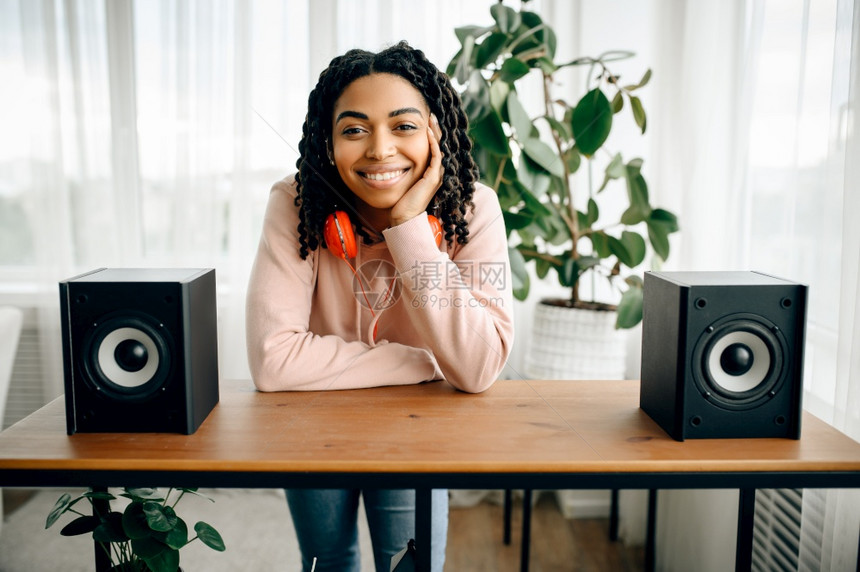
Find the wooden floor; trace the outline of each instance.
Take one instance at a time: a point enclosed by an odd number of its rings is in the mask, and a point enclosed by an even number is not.
[[[644,551],[641,547],[633,548],[625,547],[622,542],[611,542],[608,536],[608,519],[564,519],[552,494],[542,494],[533,508],[529,572],[545,572],[640,571],[644,569]],[[515,499],[513,507],[511,542],[507,547],[503,542],[503,506],[485,502],[469,508],[450,508],[448,543],[445,569],[453,571],[485,572],[514,572],[520,570],[522,519],[522,502]]]

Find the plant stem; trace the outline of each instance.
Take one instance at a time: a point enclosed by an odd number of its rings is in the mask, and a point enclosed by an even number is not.
[[[576,209],[574,204],[570,182],[570,175],[569,168],[564,156],[563,144],[558,133],[550,125],[550,130],[560,159],[562,163],[563,173],[562,180],[565,200],[568,216],[562,218],[567,226],[572,240],[571,257],[575,262],[579,257],[577,243],[579,238],[578,219]],[[544,95],[546,116],[555,120],[552,104],[551,89],[552,75],[544,73]],[[578,280],[571,286],[571,300],[574,305],[579,301]]]
[[[528,256],[532,258],[544,260],[556,266],[560,266],[564,263],[562,260],[556,257],[546,253],[543,253],[535,249],[530,249],[519,246],[517,248],[524,256]]]

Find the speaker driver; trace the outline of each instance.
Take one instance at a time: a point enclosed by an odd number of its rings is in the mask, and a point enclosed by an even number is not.
[[[741,393],[755,389],[766,379],[771,367],[771,353],[767,345],[759,337],[748,331],[732,331],[715,341],[708,353],[707,362],[707,371],[714,384],[728,392]]]
[[[114,398],[125,400],[144,400],[164,386],[169,376],[170,362],[169,341],[164,338],[167,333],[152,325],[143,318],[126,316],[113,317],[97,325],[87,342],[85,365],[92,383],[97,391],[103,391]]]
[[[759,406],[763,402],[771,398],[778,389],[783,377],[783,357],[787,351],[786,343],[778,329],[771,323],[760,316],[752,315],[731,315],[708,326],[697,343],[693,356],[693,377],[701,393],[716,404],[729,409],[746,409]]]

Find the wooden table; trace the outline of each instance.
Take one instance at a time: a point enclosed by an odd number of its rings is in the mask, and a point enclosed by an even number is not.
[[[482,395],[463,394],[442,383],[351,391],[259,394],[248,381],[222,381],[221,401],[196,433],[190,436],[167,434],[66,434],[63,400],[56,400],[0,434],[0,486],[161,486],[268,488],[409,488],[417,491],[416,537],[419,565],[429,568],[430,500],[432,488],[621,489],[740,488],[737,568],[748,569],[752,550],[752,522],[755,488],[860,488],[860,444],[805,412],[801,439],[673,440],[638,407],[638,381],[500,381]]]

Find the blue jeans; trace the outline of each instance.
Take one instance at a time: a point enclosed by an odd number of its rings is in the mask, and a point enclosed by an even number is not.
[[[288,489],[286,493],[302,557],[303,572],[310,572],[313,560],[317,558],[315,572],[358,572],[361,568],[359,551],[357,518],[359,495],[363,497],[377,572],[389,572],[391,557],[407,546],[408,540],[415,538],[415,492],[411,490],[392,490]],[[444,565],[448,519],[448,505],[447,490],[432,490],[432,533],[431,544],[433,572],[441,572]]]

